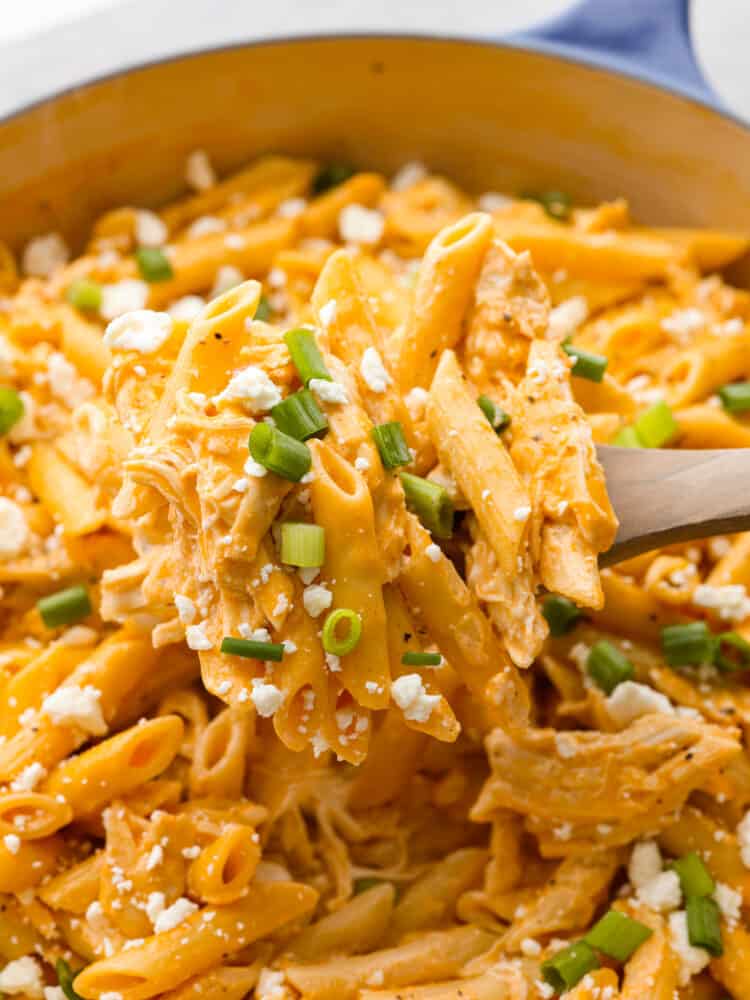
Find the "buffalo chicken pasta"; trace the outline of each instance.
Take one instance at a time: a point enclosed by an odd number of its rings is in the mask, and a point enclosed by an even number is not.
[[[750,761],[745,743],[750,725],[750,535],[719,537],[653,552],[600,572],[598,560],[618,531],[594,445],[645,447],[750,447],[750,297],[720,276],[749,246],[735,233],[636,226],[624,201],[577,209],[562,192],[472,196],[414,162],[393,176],[271,155],[222,180],[202,150],[186,160],[187,196],[158,210],[118,207],[99,219],[77,258],[54,231],[0,257],[0,994],[43,1000],[533,1000],[563,995],[571,1000],[750,1000]]]

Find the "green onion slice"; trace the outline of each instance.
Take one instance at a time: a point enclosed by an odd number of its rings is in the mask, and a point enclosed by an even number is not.
[[[581,349],[570,343],[563,343],[563,349],[575,362],[572,368],[572,375],[598,383],[602,381],[609,361],[605,356],[592,353]]]
[[[22,397],[13,387],[0,387],[0,435],[6,435],[12,428],[23,416],[25,408]]]
[[[679,877],[682,891],[685,897],[699,897],[712,895],[715,889],[715,883],[713,879],[699,855],[693,851],[676,860],[671,866],[677,873]]]
[[[396,421],[374,426],[371,432],[381,458],[383,465],[386,469],[391,469],[408,464],[413,460],[406,441],[401,423]]]
[[[292,394],[273,407],[270,412],[279,430],[297,440],[304,441],[313,436],[320,435],[328,429],[328,421],[312,393],[306,388]]]
[[[272,312],[270,304],[268,299],[265,295],[261,295],[258,305],[255,312],[254,319],[259,321],[268,322],[271,317]]]
[[[729,631],[721,634],[716,638],[715,655],[715,664],[721,670],[728,672],[748,669],[750,665],[750,643],[735,631]]]
[[[338,656],[342,656],[352,652],[359,643],[362,633],[362,621],[360,615],[351,609],[341,608],[330,613],[326,619],[322,633],[322,640],[324,648],[327,652]],[[339,636],[337,630],[342,623],[348,626],[347,633],[343,638]]]
[[[542,963],[540,969],[543,979],[559,993],[573,988],[586,974],[599,968],[599,962],[592,948],[583,939],[564,948],[553,956]]]
[[[640,922],[631,918],[617,910],[610,909],[593,927],[584,938],[587,944],[611,958],[624,962],[653,934],[652,930]]]
[[[224,637],[221,643],[220,649],[222,653],[260,660],[280,662],[284,654],[284,645],[280,644],[232,637]]]
[[[92,611],[90,599],[86,588],[82,585],[76,585],[40,599],[36,604],[43,622],[46,627],[51,629],[66,625],[71,625],[87,617]]]
[[[339,163],[332,163],[323,167],[316,176],[313,182],[313,190],[314,194],[320,194],[343,183],[352,177],[356,172],[354,168],[347,164]]]
[[[542,613],[548,623],[551,635],[557,637],[564,635],[573,628],[581,616],[581,611],[573,602],[562,596],[550,594],[545,598],[542,608]]]
[[[304,568],[321,567],[325,559],[325,529],[319,525],[303,523],[283,522],[281,528],[281,561],[286,564]]]
[[[304,328],[298,328],[286,332],[284,338],[292,361],[304,386],[308,385],[311,379],[332,380],[319,349],[312,331]]]
[[[722,387],[718,390],[718,394],[724,408],[727,412],[734,413],[741,413],[750,410],[750,382],[728,384]]]
[[[715,654],[716,641],[710,632],[706,623],[702,621],[697,621],[684,624],[680,624],[664,627],[661,632],[661,641],[663,654],[668,664],[672,666],[679,666],[696,665],[713,662]]]
[[[134,252],[140,273],[144,280],[150,283],[162,282],[173,278],[174,274],[171,263],[162,249],[151,247],[140,247]]]
[[[535,201],[541,204],[545,211],[550,217],[559,221],[567,220],[570,216],[572,205],[572,199],[567,193],[554,190],[544,191],[526,191],[521,194],[522,199]]]
[[[312,461],[310,452],[306,445],[265,422],[259,422],[251,431],[248,442],[249,450],[253,459],[261,465],[285,479],[297,483],[309,472]]]
[[[443,659],[440,653],[427,652],[407,651],[402,655],[401,662],[404,665],[417,666],[438,666],[442,665]]]
[[[679,433],[679,428],[670,408],[663,400],[656,403],[640,415],[633,426],[643,446],[649,448],[658,448],[672,442]]]
[[[102,300],[102,288],[100,284],[88,278],[81,278],[71,283],[67,291],[66,296],[69,302],[75,307],[81,310],[99,310]]]
[[[723,947],[720,924],[720,913],[719,908],[715,900],[708,896],[688,897],[686,904],[688,935],[691,946],[703,948],[716,958],[723,954]]]
[[[633,678],[635,671],[632,663],[619,649],[607,640],[603,640],[596,643],[590,650],[586,664],[587,672],[597,685],[609,695],[622,682]]]
[[[478,405],[493,428],[499,433],[506,429],[511,424],[511,417],[489,397],[485,395],[481,395],[477,400]]]
[[[59,958],[56,962],[55,969],[60,987],[68,1000],[82,1000],[81,996],[74,990],[73,983],[78,973],[73,971],[66,960]]]
[[[445,488],[433,482],[406,472],[401,472],[399,476],[404,490],[407,507],[418,516],[425,528],[438,538],[451,538],[453,527],[453,504]]]
[[[643,444],[634,427],[630,426],[625,426],[620,429],[611,442],[613,446],[632,448],[642,448]]]

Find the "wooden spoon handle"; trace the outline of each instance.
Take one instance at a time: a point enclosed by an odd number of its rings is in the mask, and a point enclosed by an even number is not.
[[[614,546],[600,557],[600,565],[605,566],[671,543],[750,529],[750,449],[696,450],[639,450],[597,445],[597,453],[605,472],[608,490],[620,523]]]

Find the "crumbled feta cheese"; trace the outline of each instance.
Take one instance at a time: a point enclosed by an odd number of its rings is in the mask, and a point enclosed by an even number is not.
[[[25,767],[11,784],[11,788],[15,791],[25,791],[29,792],[33,791],[40,781],[46,777],[47,771],[41,763],[37,762],[33,763]]]
[[[276,267],[270,269],[266,278],[269,287],[276,289],[283,288],[287,282],[287,277],[286,273],[283,269]]]
[[[550,340],[561,341],[575,333],[578,328],[587,320],[589,310],[586,299],[582,296],[575,296],[561,303],[550,311],[549,324],[547,335]]]
[[[280,402],[282,398],[280,390],[263,369],[251,365],[234,373],[225,389],[213,399],[216,403],[229,402],[238,402],[251,412],[259,412],[269,410]]]
[[[729,621],[738,622],[742,621],[750,615],[750,599],[748,599],[745,586],[741,584],[731,584],[720,586],[714,586],[706,584],[700,584],[695,589],[692,596],[692,603],[700,607],[704,607],[715,611],[720,619]]]
[[[531,513],[531,507],[528,505],[521,505],[514,510],[514,520],[522,522],[527,520]]]
[[[429,560],[435,563],[439,562],[442,555],[442,549],[435,543],[430,543],[425,549],[425,553]]]
[[[30,997],[39,998],[43,997],[43,991],[44,985],[42,969],[38,961],[33,956],[25,956],[9,962],[0,973],[0,992],[7,994],[24,994]]]
[[[685,339],[705,326],[707,322],[707,317],[702,311],[693,307],[678,310],[661,320],[661,328],[681,340]]]
[[[161,910],[153,923],[154,931],[157,935],[171,930],[183,923],[188,917],[198,909],[197,905],[185,897],[180,897],[170,906]]]
[[[499,192],[490,191],[482,194],[479,198],[477,204],[480,211],[491,213],[502,209],[513,203],[513,199]]]
[[[282,217],[289,218],[293,218],[303,213],[307,206],[307,200],[301,197],[287,199],[279,204],[277,208],[277,214]]]
[[[156,844],[150,851],[146,860],[146,871],[152,871],[162,865],[164,860],[164,853],[163,848],[160,844]]]
[[[21,845],[21,841],[18,835],[12,833],[4,835],[3,840],[4,846],[11,854],[15,855],[19,852]]]
[[[262,478],[266,476],[268,472],[266,468],[256,461],[250,456],[246,461],[243,467],[243,471],[249,476],[255,478]]]
[[[149,298],[149,286],[145,281],[134,279],[125,279],[119,282],[102,286],[102,299],[99,312],[105,320],[113,320],[128,313],[144,310]]]
[[[30,540],[31,534],[22,508],[6,497],[0,497],[0,560],[9,560],[18,557],[26,548]]]
[[[306,611],[311,617],[316,618],[331,606],[333,599],[333,594],[328,588],[321,584],[313,584],[304,588],[303,595],[303,603]]]
[[[383,394],[392,381],[377,350],[369,346],[363,353],[360,364],[360,371],[365,382],[374,393]]]
[[[285,977],[284,973],[266,968],[261,969],[254,993],[256,1000],[285,1000],[287,994],[284,987]]]
[[[325,657],[326,664],[329,670],[334,673],[340,672],[340,657],[337,655],[332,653],[326,652]]]
[[[238,493],[242,493],[246,492],[249,486],[248,479],[243,477],[235,481],[232,486],[232,490]]]
[[[742,861],[745,867],[750,869],[750,810],[748,810],[736,828],[736,835],[738,839]]]
[[[25,246],[22,256],[22,269],[25,275],[43,278],[49,277],[56,269],[65,265],[70,257],[70,251],[62,236],[56,232],[32,238]]]
[[[369,975],[365,981],[367,986],[379,987],[384,984],[385,977],[382,969],[374,969]]]
[[[123,1000],[123,994],[117,991],[103,991],[100,995],[99,1000]],[[105,946],[107,943],[105,940]]]
[[[525,937],[521,942],[520,947],[522,954],[528,957],[534,957],[540,955],[542,950],[541,946],[538,941],[529,937]]]
[[[440,695],[427,695],[422,679],[418,673],[403,675],[391,684],[391,695],[407,720],[423,723],[428,721],[434,709],[440,701]]]
[[[658,713],[669,715],[674,715],[674,709],[668,698],[647,685],[642,684],[628,680],[618,684],[606,700],[607,711],[614,722],[621,727],[627,726],[635,719],[647,714]]]
[[[283,694],[281,690],[273,684],[265,682],[256,678],[252,683],[251,698],[259,715],[265,718],[274,715],[283,702]]]
[[[711,957],[710,953],[704,949],[692,946],[689,940],[686,910],[682,910],[669,914],[669,930],[672,949],[676,955],[680,964],[678,982],[680,986],[686,986],[692,977],[698,974],[709,964]]]
[[[169,307],[168,312],[174,321],[190,323],[201,313],[206,304],[205,299],[197,295],[187,295],[177,300]]]
[[[429,397],[429,393],[424,389],[420,387],[414,387],[405,395],[405,401],[412,418],[419,419],[423,414],[426,403]]]
[[[298,570],[298,575],[304,584],[307,586],[312,583],[320,571],[320,567],[305,567]]]
[[[344,386],[334,381],[322,379],[311,379],[308,384],[308,388],[322,401],[328,403],[333,403],[344,404],[349,402],[349,398],[346,390]]]
[[[169,337],[173,328],[173,320],[169,314],[147,310],[137,310],[125,314],[111,321],[107,327],[103,338],[105,343],[114,351],[133,351],[144,354],[151,354],[159,350]]]
[[[63,684],[43,700],[41,711],[48,716],[55,725],[72,725],[94,735],[103,735],[107,730],[100,703],[101,691],[91,685],[83,687],[73,684]]]
[[[136,211],[135,238],[138,245],[149,247],[161,247],[168,241],[168,230],[166,225],[156,213],[146,210]]]
[[[736,925],[740,918],[743,901],[742,894],[725,883],[717,882],[713,895],[713,897],[719,907],[722,915],[730,926]]]
[[[359,243],[371,245],[377,244],[382,237],[385,225],[385,219],[380,212],[355,203],[345,206],[339,214],[338,226],[341,239],[346,242]]]
[[[190,625],[195,621],[197,610],[193,601],[187,596],[175,593],[173,598],[181,624]]]
[[[329,744],[319,731],[310,739],[310,745],[316,758],[320,756],[325,752],[330,749]]]
[[[285,593],[280,593],[277,598],[277,600],[272,612],[273,616],[276,617],[284,614],[290,608],[290,603],[288,598]]]
[[[555,745],[558,756],[564,759],[569,759],[577,755],[577,750],[576,743],[572,737],[563,733],[556,733],[555,738]]]
[[[96,394],[93,384],[87,379],[81,377],[75,367],[59,352],[53,352],[49,357],[47,363],[47,371],[49,387],[53,396],[72,408],[79,405]]]
[[[556,990],[552,985],[540,980],[536,980],[534,985],[541,1000],[549,1000],[556,995]]]
[[[663,864],[661,855],[658,845],[653,841],[640,841],[634,845],[628,865],[628,877],[631,884],[637,889],[647,884],[662,872]]]
[[[396,173],[391,180],[390,188],[394,191],[401,192],[410,188],[424,180],[428,177],[428,171],[425,165],[418,161],[411,161],[403,165]]]
[[[370,461],[365,457],[356,457],[354,464],[356,470],[362,473],[367,472],[370,468]]]
[[[191,223],[187,230],[188,235],[192,238],[199,238],[203,236],[225,231],[227,227],[226,221],[218,217],[212,216],[201,216]]]
[[[681,904],[682,896],[679,877],[675,871],[663,871],[636,889],[636,896],[639,901],[650,908],[659,912],[666,912],[677,909]]]
[[[60,986],[44,986],[44,1000],[66,1000],[65,994]]]
[[[325,303],[319,310],[319,318],[322,325],[326,328],[330,326],[335,320],[337,312],[337,305],[336,301],[332,299]]]
[[[213,644],[210,639],[206,636],[205,631],[209,621],[205,620],[198,624],[192,624],[187,627],[185,631],[185,636],[188,647],[193,650],[198,651],[205,651],[213,648]]]
[[[216,184],[216,175],[207,153],[199,148],[188,155],[185,166],[185,179],[188,185],[196,191],[201,192],[209,189]]]
[[[568,656],[578,667],[583,672],[585,672],[588,658],[591,650],[589,646],[581,641],[573,645],[569,651]]]
[[[242,272],[236,267],[232,265],[223,265],[218,268],[215,276],[214,283],[209,293],[209,298],[214,298],[230,290],[240,284],[245,280]]]

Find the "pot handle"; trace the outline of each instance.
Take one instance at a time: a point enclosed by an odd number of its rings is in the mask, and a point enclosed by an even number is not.
[[[714,107],[721,107],[721,101],[706,80],[698,64],[691,41],[689,21],[689,0],[578,0],[571,9],[552,19],[513,35],[510,39],[531,47],[573,57],[600,66],[644,78],[668,89],[677,90]]]

